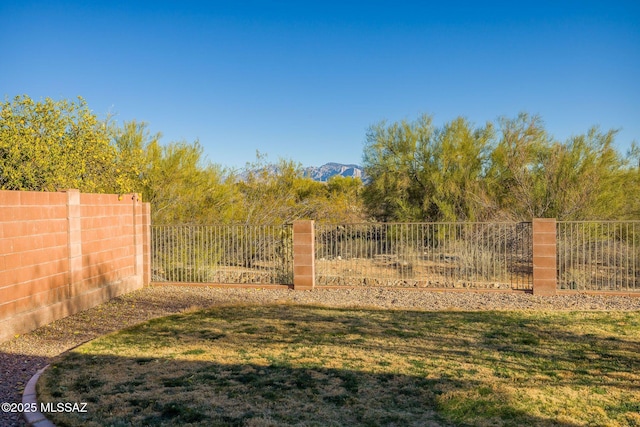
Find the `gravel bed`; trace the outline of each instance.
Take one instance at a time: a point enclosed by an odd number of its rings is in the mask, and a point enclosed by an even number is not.
[[[387,289],[375,288],[317,289],[312,291],[272,290],[201,287],[149,286],[48,325],[0,344],[0,402],[21,403],[21,394],[30,377],[39,369],[47,365],[51,358],[96,337],[152,318],[180,312],[184,310],[230,303],[304,303],[337,306],[358,306],[399,309],[442,310],[569,310],[574,311],[609,310],[640,311],[640,297],[591,296],[580,294],[546,297],[522,293],[431,292],[418,290]],[[0,426],[25,426],[21,414],[9,414],[0,412]]]

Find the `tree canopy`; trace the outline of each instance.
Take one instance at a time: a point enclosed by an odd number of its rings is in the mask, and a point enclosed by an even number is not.
[[[379,220],[415,221],[528,220],[535,217],[554,217],[562,220],[624,218],[637,216],[638,196],[638,168],[635,163],[622,157],[613,147],[615,131],[602,132],[596,126],[563,142],[555,141],[547,132],[540,118],[523,113],[514,118],[501,118],[496,127],[491,123],[476,128],[461,116],[437,129],[430,116],[423,116],[412,122],[405,121],[389,124],[382,122],[369,128],[364,154],[365,173],[372,179],[364,192],[364,201],[369,211]]]
[[[119,178],[119,169],[116,163],[116,148],[111,143],[110,130],[106,122],[99,120],[89,109],[85,101],[81,97],[76,101],[54,101],[49,98],[42,101],[35,102],[26,96],[19,96],[1,105],[0,118],[0,188],[14,190],[43,190],[54,191],[58,189],[77,188],[85,192],[121,192],[129,190],[130,183]]]
[[[160,133],[152,134],[145,123],[133,121],[117,126],[108,119],[99,119],[89,108],[84,99],[55,101],[49,98],[36,102],[27,96],[18,96],[0,104],[0,189],[48,191],[76,188],[84,192],[121,193],[137,192],[152,205],[152,221],[156,224],[190,223],[195,224],[215,223],[276,224],[306,218],[327,222],[357,222],[369,219],[385,221],[427,221],[530,220],[535,217],[553,217],[563,220],[586,219],[623,219],[640,217],[640,148],[634,143],[626,158],[614,149],[615,130],[603,132],[596,126],[561,143],[550,136],[540,118],[526,113],[477,126],[462,117],[436,127],[431,116],[423,115],[412,121],[373,124],[367,131],[363,160],[367,181],[337,176],[322,184],[306,176],[300,164],[283,158],[272,164],[261,155],[241,174],[208,161],[198,141],[161,143]]]

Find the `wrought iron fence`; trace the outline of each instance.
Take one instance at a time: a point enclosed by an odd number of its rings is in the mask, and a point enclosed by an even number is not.
[[[557,226],[557,245],[558,289],[605,291],[640,291],[640,221],[558,221]]]
[[[532,288],[532,223],[365,223],[361,224],[320,224],[316,226],[316,285],[386,285],[444,288],[487,288],[528,290]]]
[[[250,283],[271,284],[293,284],[293,242],[291,225],[273,226],[247,226],[241,225],[195,226],[184,225],[182,226],[152,226],[151,231],[153,281],[222,283],[246,284]]]

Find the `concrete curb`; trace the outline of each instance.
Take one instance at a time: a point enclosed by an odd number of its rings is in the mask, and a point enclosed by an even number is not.
[[[38,380],[40,376],[49,366],[49,364],[35,373],[28,382],[24,390],[22,398],[22,403],[30,408],[37,407],[39,408],[37,401],[36,386]],[[55,427],[55,425],[51,422],[38,410],[34,412],[24,412],[23,414],[27,425],[34,427]]]

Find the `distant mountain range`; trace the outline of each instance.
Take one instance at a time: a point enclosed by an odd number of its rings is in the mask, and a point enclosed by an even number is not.
[[[303,168],[303,172],[304,176],[309,177],[315,181],[326,182],[333,176],[338,175],[345,177],[361,178],[363,182],[367,182],[367,178],[361,166],[353,164],[343,164],[331,162],[318,167],[312,166]],[[271,173],[277,173],[277,168],[273,165],[268,165],[267,170]],[[245,170],[239,174],[240,179],[247,179],[249,172]]]
[[[361,166],[353,164],[343,164],[331,162],[318,167],[311,166],[304,169],[304,175],[309,177],[316,181],[325,182],[333,176],[338,175],[345,177],[350,177],[363,179],[363,170]]]

